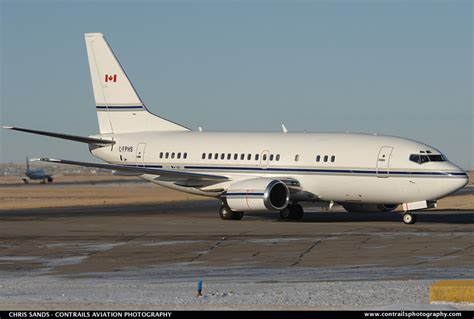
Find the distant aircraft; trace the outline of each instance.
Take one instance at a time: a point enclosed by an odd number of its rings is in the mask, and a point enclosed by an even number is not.
[[[45,182],[52,183],[53,181],[53,176],[49,174],[46,174],[43,169],[37,168],[30,168],[29,160],[26,156],[26,161],[27,169],[25,175],[27,176],[23,178],[22,179],[25,184],[28,184],[30,180],[40,180],[42,184],[43,183],[47,183]]]
[[[41,157],[42,161],[108,169],[124,175],[134,175],[157,184],[180,191],[217,198],[223,202],[218,214],[224,220],[240,220],[245,211],[277,211],[283,219],[302,219],[303,213],[301,202],[319,202],[330,208],[336,203],[341,205],[348,211],[391,211],[401,204],[403,208],[402,221],[407,224],[415,223],[414,211],[433,207],[438,199],[446,196],[464,187],[468,181],[468,175],[434,147],[406,138],[368,134],[289,132],[284,126],[282,132],[212,132],[194,131],[155,115],[148,111],[101,33],[87,33],[85,37],[100,133],[89,137],[78,136],[13,127],[4,128],[86,143],[92,154],[108,164],[90,163]],[[267,116],[273,116],[269,108]]]

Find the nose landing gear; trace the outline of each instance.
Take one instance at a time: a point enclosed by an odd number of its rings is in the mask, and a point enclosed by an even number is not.
[[[402,221],[406,224],[415,224],[416,220],[416,216],[413,213],[409,212],[405,212],[402,217]]]

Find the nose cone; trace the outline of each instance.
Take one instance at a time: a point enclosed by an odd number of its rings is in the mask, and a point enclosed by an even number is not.
[[[445,186],[449,187],[448,191],[448,195],[449,194],[453,193],[461,189],[467,185],[469,181],[469,177],[467,173],[467,172],[453,164],[452,163],[453,169],[453,170],[449,175],[453,178],[450,178],[450,182]]]

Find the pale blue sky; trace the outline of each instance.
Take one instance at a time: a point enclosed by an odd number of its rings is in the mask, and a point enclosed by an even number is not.
[[[160,115],[193,128],[201,126],[206,130],[280,130],[280,123],[285,123],[289,130],[374,132],[412,138],[435,146],[464,168],[473,168],[473,6],[471,1],[142,1],[1,1],[1,96],[0,123],[32,128],[84,135],[96,133],[98,129],[83,36],[86,31],[104,33],[148,108]],[[22,162],[25,156],[48,156],[92,161],[86,145],[13,132],[0,132],[0,162]]]

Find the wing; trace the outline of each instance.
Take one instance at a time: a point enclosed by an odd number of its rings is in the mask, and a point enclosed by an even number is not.
[[[122,165],[110,164],[94,163],[82,162],[58,159],[44,158],[40,158],[38,159],[32,159],[32,161],[42,161],[63,164],[74,165],[104,169],[108,169],[130,175],[138,175],[147,174],[156,175],[158,180],[173,182],[178,185],[195,187],[214,184],[228,180],[228,178],[224,176],[195,173],[184,171],[159,168],[148,168],[132,165]]]

